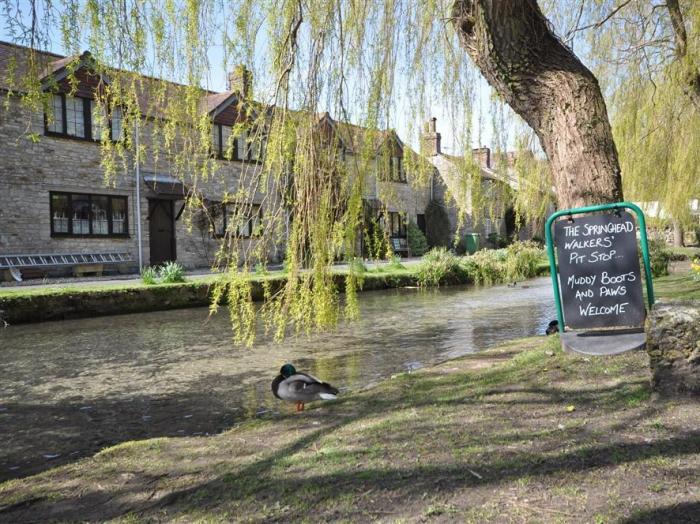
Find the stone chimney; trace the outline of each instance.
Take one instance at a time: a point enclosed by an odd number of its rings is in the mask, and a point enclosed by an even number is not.
[[[483,146],[480,148],[476,148],[472,150],[472,155],[477,164],[484,168],[491,168],[490,148]]]
[[[251,71],[247,69],[245,65],[241,64],[235,66],[234,70],[228,73],[227,90],[240,93],[243,98],[249,98],[252,94],[252,75]]]
[[[441,154],[441,135],[436,130],[436,118],[432,117],[425,125],[424,133],[421,139],[422,153],[427,156],[435,156]]]

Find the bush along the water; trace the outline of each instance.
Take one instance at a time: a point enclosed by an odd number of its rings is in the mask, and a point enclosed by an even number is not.
[[[669,275],[668,267],[672,257],[672,253],[668,250],[664,241],[657,239],[653,239],[648,242],[651,271],[653,278]],[[643,269],[643,263],[640,259],[640,265]]]
[[[468,281],[468,276],[466,270],[462,265],[459,257],[450,252],[445,248],[434,248],[424,255],[422,261],[418,266],[416,271],[416,275],[419,285],[424,286],[438,286],[442,284],[453,284]]]
[[[539,245],[534,242],[526,241],[524,242],[515,242],[506,248],[506,279],[509,281],[517,281],[532,277],[536,275],[538,266],[545,258],[545,252]]]
[[[497,250],[482,250],[465,258],[465,266],[468,273],[474,283],[482,285],[490,285],[500,283],[506,281],[506,267],[507,253],[505,249]]]
[[[700,282],[700,257],[697,257],[692,261],[690,270],[692,279],[697,282]]]
[[[365,274],[368,270],[362,259],[358,257],[354,257],[348,261],[348,266],[354,273],[359,274]]]
[[[417,225],[409,221],[407,229],[407,240],[411,256],[423,256],[428,249],[428,245],[426,237]]]
[[[144,267],[141,271],[141,279],[145,285],[155,285],[157,282],[157,272],[156,268],[148,266],[150,267]]]
[[[184,274],[184,270],[183,266],[176,262],[171,262],[166,263],[160,267],[159,272],[159,276],[162,283],[179,283],[185,281]]]

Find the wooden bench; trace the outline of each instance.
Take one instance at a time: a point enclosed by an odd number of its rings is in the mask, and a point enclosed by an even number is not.
[[[408,243],[407,238],[401,237],[391,237],[390,239],[392,250],[397,254],[402,255],[406,257],[410,256]]]
[[[90,253],[68,254],[34,254],[0,255],[0,270],[9,276],[8,280],[13,279],[19,282],[22,278],[22,271],[32,269],[43,269],[63,267],[72,267],[75,276],[81,276],[86,273],[95,273],[101,276],[105,265],[117,265],[133,262],[132,254],[121,252],[113,253]]]

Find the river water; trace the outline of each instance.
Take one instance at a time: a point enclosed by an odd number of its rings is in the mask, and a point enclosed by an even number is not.
[[[28,475],[91,454],[104,447],[123,441],[161,436],[205,435],[219,432],[244,419],[290,408],[271,396],[270,383],[283,363],[292,361],[298,370],[312,373],[344,391],[360,389],[399,372],[415,369],[487,348],[509,339],[543,333],[548,322],[555,317],[550,280],[542,278],[516,285],[485,288],[452,287],[430,290],[405,289],[360,293],[361,319],[328,332],[277,343],[262,338],[251,348],[236,347],[231,340],[230,326],[225,313],[209,318],[207,308],[201,308],[16,326],[0,330],[0,480]]]

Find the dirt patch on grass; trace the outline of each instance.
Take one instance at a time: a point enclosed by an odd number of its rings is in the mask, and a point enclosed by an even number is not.
[[[88,458],[36,476],[0,484],[0,521],[27,522],[49,519],[133,522],[149,521],[214,522],[320,521],[597,522],[692,522],[700,512],[700,405],[691,399],[653,401],[650,394],[647,356],[644,352],[596,359],[558,353],[549,339],[520,341],[415,373],[397,375],[381,385],[297,415],[289,411],[272,419],[251,422],[217,436],[196,438],[168,438],[125,443]]]

